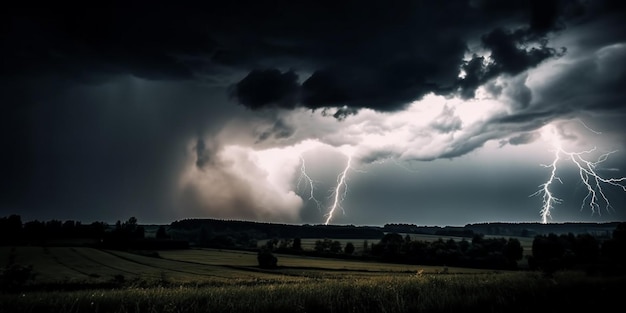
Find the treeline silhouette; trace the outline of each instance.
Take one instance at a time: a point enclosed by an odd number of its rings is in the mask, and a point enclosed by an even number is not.
[[[571,269],[576,269],[583,270],[590,274],[605,273],[626,273],[626,223],[618,223],[610,239],[600,240],[589,234],[581,234],[575,235],[571,233],[558,235],[553,233],[546,235],[537,235],[533,241],[532,254],[528,259],[530,269],[537,270],[542,270],[548,277],[558,270]]]
[[[172,222],[169,228],[171,236],[176,239],[189,241],[191,245],[202,247],[223,248],[257,249],[257,241],[275,238],[321,238],[352,239],[356,238],[365,239],[381,239],[385,232],[379,227],[344,225],[302,225],[267,223],[248,221],[208,219],[186,219]]]
[[[410,235],[403,236],[397,233],[388,233],[376,242],[370,243],[365,239],[357,254],[355,242],[348,242],[344,245],[338,240],[325,239],[317,240],[313,250],[302,250],[300,238],[278,240],[276,239],[268,241],[261,249],[264,253],[271,252],[323,257],[329,257],[349,259],[371,260],[392,263],[448,266],[495,269],[517,269],[517,262],[523,258],[523,248],[519,240],[514,238],[486,238],[482,235],[476,235],[469,241],[465,239],[458,241],[453,239],[429,241],[411,239]]]
[[[491,269],[518,269],[518,263],[523,257],[523,247],[517,238],[486,238],[481,234],[475,234],[470,241],[464,238],[460,240],[449,239],[445,240],[441,238],[434,241],[412,240],[409,234],[403,236],[397,233],[387,233],[378,242],[370,243],[365,239],[359,253],[355,254],[355,243],[347,242],[344,247],[340,241],[328,239],[316,240],[314,250],[303,250],[300,238],[270,240],[260,249],[266,260],[268,253],[282,253],[324,257],[345,258],[409,264],[449,266]],[[570,233],[557,235],[553,233],[535,236],[532,245],[532,255],[528,256],[529,270],[541,270],[545,275],[551,276],[555,271],[569,269],[582,270],[590,274],[613,274],[626,272],[626,223],[616,223],[616,227],[609,238],[587,234],[576,234]]]
[[[0,219],[0,245],[72,245],[76,244],[87,245],[104,248],[121,249],[153,250],[160,249],[181,249],[190,247],[186,240],[172,240],[166,231],[164,226],[160,226],[154,238],[146,238],[144,227],[140,225],[134,216],[123,222],[118,220],[113,227],[104,222],[93,222],[89,224],[84,224],[79,221],[69,220],[64,221],[56,220],[42,221],[36,220],[23,222],[20,215],[11,215]]]
[[[58,239],[86,239],[101,240],[105,236],[108,226],[105,222],[95,222],[88,224],[84,224],[79,221],[69,220],[65,221],[55,220],[43,221],[35,220],[22,223],[21,215],[11,215],[9,216],[0,218],[0,244],[7,245],[11,245],[27,243],[34,244],[46,243]]]
[[[464,226],[418,226],[414,224],[398,223],[384,224],[383,231],[388,232],[426,234],[444,236],[472,237],[475,234],[480,234],[496,236],[500,236],[533,237],[537,235],[546,235],[551,233],[560,234],[565,234],[569,233],[578,234],[591,234],[595,237],[602,238],[610,238],[612,232],[620,222],[591,223],[583,222],[553,223],[546,224],[531,222],[521,222],[517,223],[507,222],[489,222],[483,223],[468,224]]]
[[[518,239],[511,237],[487,238],[476,230],[481,229],[499,233],[513,231],[524,232],[530,230],[529,224],[490,223],[469,225],[462,227],[420,227],[410,224],[388,224],[383,227],[344,225],[298,225],[229,220],[205,219],[190,219],[172,222],[169,226],[160,225],[154,237],[146,237],[146,229],[133,216],[124,222],[118,220],[113,226],[103,222],[83,223],[71,220],[63,221],[56,220],[23,222],[19,214],[0,218],[0,245],[40,245],[69,244],[60,239],[76,239],[84,244],[102,248],[144,250],[185,249],[191,246],[262,251],[266,260],[274,260],[267,253],[288,253],[314,256],[371,260],[399,263],[500,269],[515,269],[523,256],[523,249]],[[591,273],[625,271],[626,257],[626,222],[605,224],[575,223],[553,225],[554,229],[567,229],[581,232],[539,234],[534,236],[531,256],[527,259],[530,270],[542,270],[547,276],[561,269],[581,269]],[[409,233],[426,233],[434,235],[459,237],[463,239],[413,240]],[[302,249],[301,239],[317,239],[314,249]],[[260,250],[257,243],[266,239],[266,243]],[[614,226],[613,230],[606,235],[609,226]]]

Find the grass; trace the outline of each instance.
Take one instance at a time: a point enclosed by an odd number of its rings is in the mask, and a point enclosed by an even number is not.
[[[279,255],[279,268],[275,270],[260,270],[256,265],[256,254],[249,252],[205,249],[174,251],[158,251],[158,257],[83,247],[18,247],[14,250],[2,249],[0,259],[8,258],[4,253],[14,253],[16,262],[26,265],[33,264],[37,274],[36,279],[20,292],[15,291],[0,295],[0,313],[17,312],[298,312],[445,312],[471,311],[492,312],[526,312],[532,310],[578,311],[587,310],[592,311],[620,304],[622,287],[626,282],[626,277],[593,277],[574,272],[562,272],[549,279],[533,272],[497,271],[456,268],[449,268],[444,274],[441,267],[415,266]]]
[[[282,267],[303,269],[301,268],[327,270],[363,271],[372,272],[416,272],[420,271],[431,273],[442,271],[443,267],[435,266],[409,265],[345,260],[291,255],[275,254],[278,259],[278,265]],[[174,251],[161,251],[160,254],[162,258],[170,260],[177,260],[202,264],[218,266],[243,267],[256,267],[257,263],[256,257],[256,253],[243,251],[237,251],[210,249],[190,249],[192,250]],[[462,268],[448,268],[449,273],[469,273],[486,272],[485,270]]]
[[[156,288],[129,288],[118,290],[89,290],[69,292],[35,292],[0,296],[0,312],[313,312],[445,312],[470,311],[493,312],[524,312],[537,309],[573,310],[577,311],[607,308],[618,303],[619,298],[607,298],[613,295],[617,296],[624,279],[597,280],[569,273],[548,280],[534,273],[511,273],[456,275],[415,275],[400,277],[374,277],[354,279],[328,280],[322,279],[297,282],[277,281],[267,284],[244,284],[236,283],[218,286]]]

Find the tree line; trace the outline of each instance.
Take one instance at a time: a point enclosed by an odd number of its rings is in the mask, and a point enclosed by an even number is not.
[[[347,242],[344,247],[339,240],[323,239],[317,240],[312,250],[303,250],[300,238],[278,240],[274,239],[267,241],[265,245],[260,248],[259,254],[266,255],[273,252],[326,257],[372,260],[394,263],[466,267],[500,269],[517,269],[517,262],[523,258],[523,249],[518,239],[512,238],[485,238],[481,235],[475,235],[471,241],[464,239],[459,241],[452,239],[445,240],[441,239],[433,241],[414,240],[408,235],[403,236],[397,233],[387,233],[379,241],[370,243],[365,239],[359,252],[355,254],[356,248],[354,242]],[[264,260],[270,260],[268,256],[263,256]]]
[[[519,240],[515,238],[486,238],[481,234],[475,234],[471,240],[438,239],[434,241],[412,240],[409,234],[404,236],[398,233],[387,233],[377,242],[369,243],[365,239],[359,252],[355,254],[356,248],[355,243],[347,242],[344,247],[340,241],[326,238],[316,241],[313,249],[303,250],[300,238],[268,240],[259,250],[259,266],[270,268],[278,263],[272,253],[296,254],[322,257],[345,258],[409,264],[449,266],[496,269],[517,269],[519,261],[524,257],[523,248]],[[535,235],[532,245],[532,254],[528,256],[529,270],[538,270],[549,276],[559,270],[572,269],[583,270],[590,274],[601,274],[626,272],[626,223],[619,223],[608,239],[587,234],[558,234]]]
[[[15,214],[0,218],[0,245],[13,245],[30,244],[45,245],[54,244],[60,240],[77,239],[87,245],[93,245],[98,247],[128,249],[164,249],[187,248],[189,242],[182,240],[172,240],[163,224],[159,227],[154,238],[146,238],[144,226],[139,225],[136,217],[131,217],[125,221],[118,221],[112,226],[104,222],[93,222],[89,224],[84,224],[79,221],[69,220],[64,221],[56,220],[41,221],[37,220],[22,222],[21,216]]]
[[[543,271],[546,275],[550,276],[555,272],[559,270],[570,269],[576,269],[583,270],[590,274],[622,273],[626,272],[626,223],[620,223],[616,227],[612,234],[611,238],[604,240],[600,240],[589,234],[581,234],[575,235],[571,233],[558,235],[553,233],[545,235],[537,235],[533,241],[532,254],[528,259],[530,269]]]

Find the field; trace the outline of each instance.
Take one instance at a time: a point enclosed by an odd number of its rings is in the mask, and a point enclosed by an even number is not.
[[[23,291],[0,294],[0,312],[275,312],[449,312],[463,310],[526,312],[532,309],[593,309],[618,304],[621,298],[617,295],[626,281],[623,277],[590,277],[580,273],[560,273],[552,278],[544,278],[540,273],[450,268],[351,261],[286,255],[277,255],[279,269],[263,270],[257,267],[256,253],[225,250],[197,249],[136,253],[80,247],[26,247],[0,247],[0,262],[6,263],[10,259],[19,264],[32,265],[36,274],[35,279]]]
[[[175,284],[229,283],[235,280],[266,280],[295,281],[315,277],[331,277],[340,278],[345,276],[400,275],[416,274],[419,270],[423,273],[434,273],[443,271],[443,267],[435,267],[364,262],[285,255],[277,255],[279,269],[270,271],[259,269],[257,265],[256,253],[243,251],[206,249],[197,249],[166,251],[142,254],[85,247],[41,247],[28,246],[14,248],[12,252],[3,246],[3,258],[12,253],[16,255],[15,263],[33,265],[36,275],[35,283],[43,285],[59,282],[78,283],[95,286],[122,277],[127,281],[136,281]],[[459,268],[447,268],[448,273],[467,273],[486,272],[482,270]]]

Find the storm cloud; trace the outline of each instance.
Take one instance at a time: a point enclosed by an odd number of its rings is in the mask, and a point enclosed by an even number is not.
[[[537,142],[538,131],[547,124],[584,118],[590,129],[602,126],[605,135],[620,147],[625,130],[619,119],[626,116],[623,87],[626,83],[626,11],[621,1],[472,1],[224,1],[212,2],[111,1],[99,4],[48,4],[14,3],[3,9],[0,58],[0,140],[1,144],[0,213],[24,212],[25,218],[125,218],[121,214],[143,214],[154,220],[206,215],[264,220],[299,221],[304,200],[294,190],[301,153],[311,144],[354,154],[355,164],[370,165],[388,161],[419,162],[459,158],[479,151],[493,141],[504,149],[528,147]],[[285,162],[281,168],[270,160]]]
[[[301,72],[311,74],[299,85],[293,84],[297,79],[291,70],[283,73],[275,68],[251,71],[246,77],[235,85],[235,96],[241,104],[252,109],[277,106],[284,107],[300,106],[314,110],[328,107],[360,109],[368,108],[383,112],[403,110],[410,103],[430,93],[445,95],[459,94],[467,99],[473,98],[476,89],[491,79],[503,74],[514,76],[539,64],[546,59],[562,56],[566,49],[548,47],[547,33],[561,30],[562,24],[558,23],[562,9],[555,0],[544,3],[532,2],[530,7],[500,11],[493,15],[486,14],[493,4],[486,2],[478,4],[455,2],[440,4],[429,2],[412,3],[403,1],[401,5],[385,7],[381,12],[376,4],[359,3],[357,13],[366,12],[372,16],[353,15],[344,19],[334,16],[331,9],[322,27],[334,27],[326,34],[304,35],[292,47],[304,46],[310,40],[321,46],[333,48],[317,55],[315,49],[301,58],[312,65],[302,67]],[[489,53],[489,59],[475,54],[467,61],[464,56],[473,50]],[[504,28],[497,23],[499,19],[517,21],[518,25]],[[263,88],[263,92],[247,87],[252,83]],[[471,48],[472,40],[479,40],[480,44]],[[346,40],[336,40],[339,32]],[[461,79],[457,78],[461,69],[465,73]],[[389,14],[396,14],[398,18],[388,19]],[[353,22],[352,28],[346,25],[346,21]],[[287,79],[289,88],[284,87]]]

